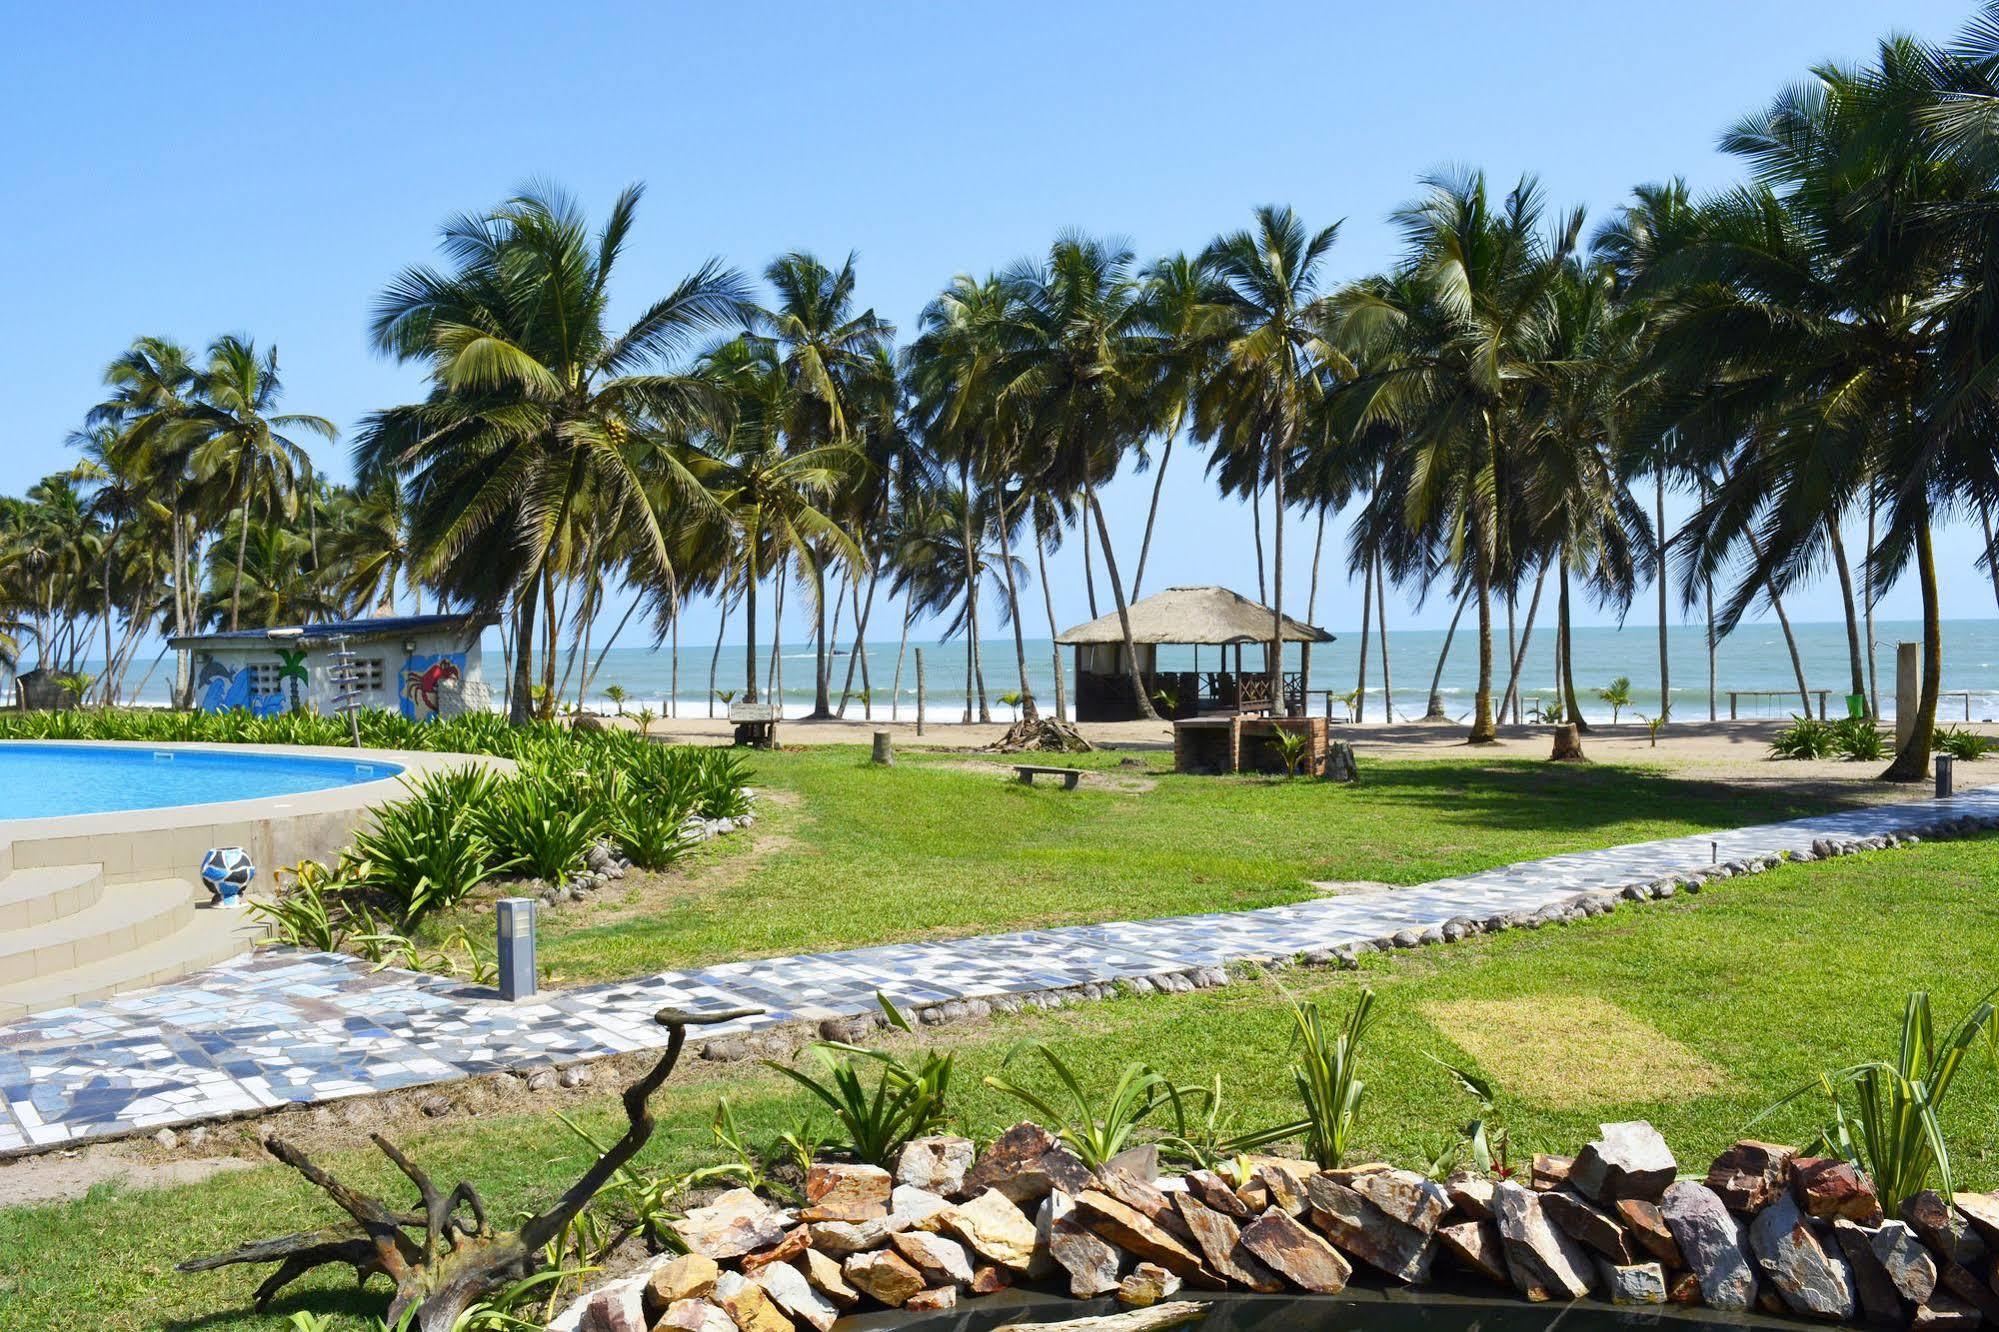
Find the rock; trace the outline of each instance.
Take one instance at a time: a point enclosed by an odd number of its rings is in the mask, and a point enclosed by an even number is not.
[[[1222,1283],[1205,1269],[1201,1256],[1187,1243],[1141,1212],[1097,1190],[1088,1190],[1076,1196],[1072,1221],[1142,1261],[1154,1262],[1193,1284],[1214,1288]]]
[[[1976,1263],[1988,1253],[1983,1241],[1937,1192],[1925,1189],[1910,1198],[1902,1205],[1902,1217],[1930,1249],[1946,1260],[1969,1266]]]
[[[776,1246],[740,1257],[738,1265],[743,1275],[749,1276],[772,1264],[787,1262],[799,1257],[808,1250],[810,1244],[808,1227],[801,1224],[787,1231]]]
[[[851,1285],[880,1303],[899,1308],[910,1298],[926,1288],[919,1273],[895,1253],[883,1249],[849,1256],[843,1264],[843,1273]]]
[[[1233,1219],[1197,1199],[1190,1191],[1174,1194],[1174,1203],[1182,1225],[1193,1238],[1208,1268],[1230,1283],[1262,1293],[1275,1293],[1283,1289],[1283,1282],[1240,1243],[1240,1230]]]
[[[914,1139],[904,1146],[898,1157],[895,1175],[895,1183],[942,1195],[958,1194],[963,1188],[966,1174],[975,1160],[974,1146],[967,1138],[938,1135]]]
[[[691,1209],[675,1227],[689,1250],[719,1261],[734,1258],[774,1246],[786,1238],[788,1218],[747,1188],[736,1188],[723,1193],[706,1206]]]
[[[828,1332],[841,1313],[834,1304],[810,1283],[804,1273],[789,1263],[780,1262],[763,1267],[752,1278],[781,1310],[790,1317],[808,1324],[819,1332]]]
[[[1560,1230],[1617,1266],[1629,1266],[1639,1261],[1624,1227],[1608,1214],[1570,1189],[1549,1191],[1542,1196],[1543,1211]]]
[[[557,1074],[558,1085],[563,1088],[570,1089],[589,1085],[593,1079],[589,1068],[573,1065],[562,1069]]]
[[[1677,1175],[1678,1165],[1662,1136],[1646,1121],[1630,1121],[1600,1125],[1602,1136],[1584,1147],[1571,1166],[1569,1181],[1584,1197],[1607,1204],[1626,1197],[1656,1201]]]
[[[1274,1207],[1293,1217],[1302,1215],[1307,1206],[1306,1176],[1287,1166],[1265,1161],[1254,1168],[1251,1177],[1252,1183],[1260,1187],[1267,1207]]]
[[[1951,1261],[1938,1264],[1938,1285],[1980,1312],[1987,1322],[1999,1323],[1999,1294],[1986,1280],[1963,1265]]]
[[[977,1295],[989,1295],[1008,1288],[1012,1283],[1012,1276],[1006,1269],[993,1265],[982,1265],[975,1268],[972,1281],[969,1288],[970,1293]]]
[[[1171,1202],[1165,1193],[1147,1180],[1114,1164],[1108,1163],[1096,1172],[1094,1187],[1153,1220],[1168,1224],[1162,1219],[1172,1214]]]
[[[891,1247],[923,1276],[929,1286],[945,1285],[969,1286],[973,1275],[972,1265],[963,1245],[943,1236],[919,1231],[906,1231],[891,1235]]]
[[[950,1202],[936,1193],[910,1185],[897,1185],[891,1193],[890,1229],[913,1228],[931,1230],[936,1229],[935,1219],[951,1206]]]
[[[1450,1207],[1450,1197],[1444,1187],[1413,1171],[1390,1169],[1362,1174],[1349,1181],[1347,1186],[1365,1198],[1389,1218],[1426,1235],[1434,1231]]]
[[[816,1249],[808,1249],[802,1260],[803,1270],[809,1281],[836,1306],[842,1309],[850,1309],[860,1302],[860,1293],[847,1280],[839,1262]]]
[[[864,1221],[888,1216],[894,1179],[887,1171],[871,1165],[814,1163],[808,1170],[805,1185],[806,1205],[797,1211],[797,1217],[808,1222],[833,1221]]]
[[[1846,1262],[1860,1309],[1869,1322],[1900,1326],[1904,1321],[1903,1308],[1899,1293],[1885,1266],[1873,1251],[1872,1236],[1867,1228],[1842,1218],[1831,1222],[1832,1232]]]
[[[1598,1257],[1597,1268],[1602,1285],[1611,1303],[1624,1306],[1661,1305],[1667,1302],[1667,1285],[1664,1269],[1656,1262],[1622,1265]]]
[[[1145,1143],[1121,1151],[1104,1163],[1106,1167],[1123,1171],[1148,1183],[1156,1183],[1160,1177],[1159,1154],[1157,1144]]]
[[[706,1299],[687,1299],[670,1306],[652,1324],[652,1332],[735,1332],[734,1324],[722,1309]]]
[[[1543,1197],[1511,1181],[1500,1181],[1494,1189],[1493,1214],[1515,1287],[1530,1300],[1579,1299],[1589,1294],[1593,1274],[1588,1254],[1582,1247],[1551,1224],[1543,1208]]]
[[[1963,1192],[1957,1192],[1952,1195],[1952,1202],[1956,1210],[1990,1248],[1999,1249],[1999,1195]]]
[[[1240,1242],[1244,1248],[1284,1279],[1306,1291],[1321,1294],[1337,1294],[1344,1289],[1351,1275],[1351,1265],[1333,1246],[1275,1206],[1260,1215],[1241,1230]]]
[[[1679,1269],[1686,1265],[1669,1228],[1655,1203],[1639,1199],[1620,1199],[1615,1206],[1615,1212],[1637,1247],[1670,1269]]]
[[[431,1095],[421,1099],[418,1106],[419,1112],[426,1117],[435,1118],[442,1117],[450,1114],[454,1108],[453,1103],[449,1098],[442,1095]]]
[[[1906,1223],[1890,1220],[1871,1230],[1862,1229],[1872,1253],[1899,1297],[1913,1305],[1922,1305],[1928,1301],[1937,1284],[1938,1270],[1935,1258]]]
[[[1037,1201],[1055,1187],[1074,1194],[1090,1186],[1090,1173],[1079,1158],[1060,1146],[1053,1134],[1030,1122],[1022,1122],[1004,1133],[965,1175],[960,1191],[973,1195],[988,1189],[997,1189],[1009,1200],[1019,1205]]]
[[[1686,1263],[1699,1281],[1703,1301],[1712,1308],[1741,1312],[1753,1308],[1756,1302],[1756,1276],[1743,1244],[1740,1226],[1714,1189],[1693,1181],[1677,1181],[1667,1189],[1660,1202],[1660,1211]]]
[[[1510,1276],[1504,1257],[1503,1242],[1494,1223],[1489,1220],[1471,1220],[1439,1227],[1435,1237],[1441,1251],[1467,1270],[1503,1285],[1510,1284]]]
[[[1454,1210],[1475,1220],[1489,1220],[1492,1215],[1491,1205],[1495,1182],[1485,1175],[1467,1171],[1458,1171],[1446,1178],[1443,1185]]]
[[[891,1217],[856,1223],[840,1222],[815,1223],[809,1226],[809,1237],[813,1248],[837,1258],[843,1258],[859,1253],[879,1249],[888,1243],[890,1235],[898,1230],[910,1228],[907,1221],[892,1214]]]
[[[179,1138],[176,1132],[171,1128],[163,1127],[151,1136],[156,1145],[165,1150],[174,1150],[179,1144]]]
[[[1702,1293],[1698,1277],[1691,1271],[1683,1271],[1674,1274],[1669,1281],[1667,1295],[1669,1303],[1684,1305],[1698,1305],[1702,1303]]]
[[[1982,1316],[1974,1306],[1956,1297],[1946,1290],[1938,1290],[1930,1301],[1917,1309],[1910,1323],[1910,1328],[1921,1332],[1972,1332],[1980,1326]]]
[[[643,1295],[644,1310],[648,1318],[656,1320],[673,1304],[685,1301],[704,1300],[714,1292],[720,1271],[718,1263],[704,1255],[691,1253],[674,1257],[652,1272],[644,1284]]]
[[[1802,1211],[1810,1217],[1827,1221],[1842,1219],[1868,1226],[1880,1225],[1884,1215],[1871,1182],[1850,1162],[1836,1158],[1800,1157],[1792,1162],[1791,1189]]]
[[[958,1294],[956,1286],[944,1286],[923,1291],[909,1298],[903,1305],[905,1310],[931,1312],[950,1309],[956,1307]]]
[[[1188,1192],[1209,1208],[1236,1221],[1246,1220],[1251,1214],[1224,1179],[1211,1170],[1195,1170],[1184,1176]]]
[[[1744,1139],[1727,1149],[1713,1162],[1705,1182],[1729,1210],[1746,1214],[1758,1212],[1771,1203],[1785,1188],[1791,1161],[1797,1154],[1794,1148]]]
[[[1529,1181],[1533,1190],[1544,1191],[1561,1187],[1567,1183],[1570,1170],[1573,1164],[1573,1158],[1543,1153],[1535,1153],[1531,1161]]]
[[[1413,1284],[1427,1279],[1433,1250],[1428,1233],[1387,1215],[1373,1200],[1326,1173],[1313,1178],[1308,1187],[1311,1220],[1342,1251],[1403,1282]],[[1357,1178],[1354,1184],[1362,1184],[1374,1176]]]
[[[1054,1262],[1068,1275],[1071,1294],[1077,1298],[1090,1298],[1117,1289],[1119,1281],[1120,1254],[1118,1250],[1098,1236],[1067,1220],[1055,1220],[1051,1226],[1047,1242],[1047,1250]]]
[[[632,1282],[619,1282],[602,1288],[592,1294],[585,1305],[578,1326],[579,1332],[647,1332],[649,1325],[644,1313],[641,1284]]]
[[[724,1272],[718,1280],[715,1301],[728,1316],[739,1332],[795,1332],[795,1325],[762,1286],[733,1272]]]
[[[1182,1284],[1181,1279],[1160,1266],[1148,1262],[1139,1264],[1118,1286],[1117,1297],[1120,1303],[1136,1307],[1147,1307],[1180,1292]]]
[[[1786,1192],[1755,1217],[1750,1228],[1751,1247],[1772,1286],[1792,1310],[1803,1315],[1843,1321],[1852,1318],[1857,1303],[1853,1282],[1843,1258],[1825,1248],[1794,1196]]]
[[[558,1085],[556,1075],[552,1070],[540,1069],[528,1075],[525,1081],[525,1089],[532,1093],[542,1093]]]
[[[962,1241],[972,1250],[988,1261],[1021,1272],[1027,1271],[1035,1255],[1035,1226],[998,1188],[988,1188],[971,1201],[953,1206],[938,1216],[941,1227]]]

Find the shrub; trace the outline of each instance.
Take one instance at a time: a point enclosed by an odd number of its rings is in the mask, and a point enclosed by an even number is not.
[[[867,1164],[890,1167],[904,1143],[940,1127],[946,1120],[946,1099],[955,1058],[951,1053],[927,1053],[913,1065],[893,1055],[845,1043],[821,1041],[809,1048],[820,1066],[819,1078],[774,1060],[765,1064],[800,1084],[832,1110],[856,1159]],[[891,1024],[905,1031],[912,1030],[907,1020],[884,994],[876,998]],[[862,1073],[863,1059],[879,1066],[879,1075],[871,1090]]]
[[[1888,737],[1870,718],[1845,718],[1831,725],[1836,750],[1844,759],[1862,761],[1880,761],[1888,756]]]
[[[1304,1119],[1259,1135],[1266,1140],[1303,1135],[1308,1156],[1324,1170],[1341,1166],[1354,1140],[1365,1083],[1359,1076],[1360,1049],[1372,1025],[1375,998],[1371,990],[1362,989],[1336,1034],[1330,1032],[1316,1004],[1297,1005],[1293,1011],[1300,1056],[1292,1071],[1304,1110]]]
[[[1184,1104],[1189,1100],[1208,1097],[1204,1090],[1178,1088],[1163,1074],[1140,1061],[1127,1064],[1107,1098],[1099,1100],[1091,1095],[1067,1064],[1049,1046],[1037,1041],[1017,1046],[1006,1056],[1005,1065],[1010,1066],[1017,1055],[1029,1051],[1039,1055],[1067,1094],[1068,1108],[1060,1108],[1035,1091],[1002,1077],[987,1076],[984,1083],[1029,1105],[1042,1117],[1093,1171],[1127,1148],[1134,1129],[1163,1106],[1172,1105],[1176,1114],[1179,1141],[1188,1139]]]
[[[560,775],[545,769],[525,768],[515,777],[500,783],[478,810],[477,819],[495,868],[514,867],[553,884],[566,883],[583,870],[587,853],[603,830],[603,816],[594,791],[569,789]]]
[[[1931,747],[1934,752],[1940,752],[1965,761],[1976,761],[1999,745],[1993,738],[1957,727],[1937,728],[1933,734]]]
[[[686,807],[655,798],[622,770],[614,772],[605,789],[606,826],[621,853],[635,864],[646,869],[663,868],[677,859],[686,845],[685,832]]]
[[[689,751],[701,754],[696,810],[704,817],[710,819],[739,818],[750,811],[750,801],[745,788],[747,768],[741,759],[725,750],[711,749],[703,751]]]
[[[378,810],[373,825],[357,831],[350,854],[354,883],[377,894],[391,906],[402,929],[411,929],[432,911],[452,907],[492,875],[513,866],[513,860],[497,855],[481,829],[478,814],[457,799],[454,772],[436,772],[409,782],[413,798]]]
[[[291,875],[291,883],[281,884],[278,896],[271,900],[249,899],[249,909],[269,921],[275,938],[283,945],[329,952],[340,950],[351,915],[334,894],[343,882],[338,872],[316,861],[304,861],[278,873]]]
[[[1838,737],[1836,729],[1832,724],[1807,717],[1794,717],[1792,723],[1778,732],[1771,744],[1772,757],[1790,760],[1815,760],[1830,757],[1838,750]]]

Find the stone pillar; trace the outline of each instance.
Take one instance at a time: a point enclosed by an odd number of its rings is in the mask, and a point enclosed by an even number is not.
[[[1896,649],[1896,720],[1895,724],[1896,746],[1898,752],[1907,745],[1914,728],[1920,701],[1921,674],[1920,645],[1914,642],[1900,642]]]

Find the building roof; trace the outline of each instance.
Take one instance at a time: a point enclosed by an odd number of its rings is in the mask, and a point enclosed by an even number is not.
[[[1273,610],[1223,587],[1174,587],[1129,605],[1133,642],[1144,644],[1217,644],[1269,642],[1273,626]],[[1061,633],[1055,642],[1065,645],[1109,644],[1124,642],[1119,617],[1115,611]],[[1284,641],[1325,643],[1334,641],[1334,636],[1322,629],[1285,616]]]
[[[352,642],[443,633],[475,634],[499,620],[487,614],[453,613],[322,622],[313,624],[197,633],[170,637],[167,644],[174,648],[257,644],[281,641],[297,641],[313,645],[344,636]]]

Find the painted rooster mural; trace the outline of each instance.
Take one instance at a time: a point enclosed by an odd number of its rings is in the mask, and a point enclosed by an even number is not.
[[[431,657],[412,657],[406,662],[402,679],[402,710],[405,716],[417,721],[434,720],[439,716],[439,693],[442,683],[462,679],[462,659],[451,654]]]

